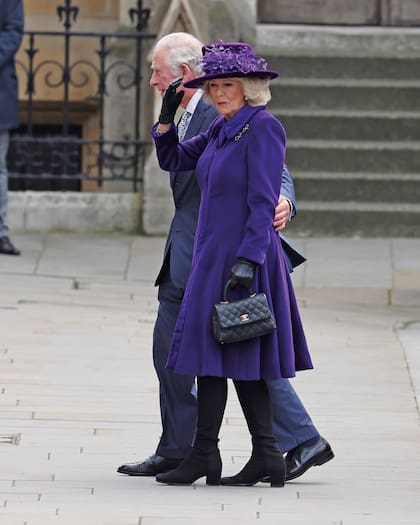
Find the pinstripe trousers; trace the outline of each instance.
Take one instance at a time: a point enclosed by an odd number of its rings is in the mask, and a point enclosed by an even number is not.
[[[159,285],[159,301],[158,316],[154,327],[153,340],[153,362],[159,381],[159,392],[162,432],[155,454],[169,458],[184,458],[192,446],[195,434],[196,422],[196,404],[194,376],[180,375],[165,367],[167,360],[170,346],[183,296],[183,290],[175,287],[170,278],[168,271]]]
[[[0,239],[8,236],[7,212],[8,210],[8,174],[6,160],[9,144],[9,133],[6,131],[0,131]]]

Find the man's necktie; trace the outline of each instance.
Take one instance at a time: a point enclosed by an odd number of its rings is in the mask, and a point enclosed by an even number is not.
[[[190,121],[193,114],[188,111],[184,111],[184,112],[181,117],[178,124],[178,135],[179,141],[182,141],[184,137]]]

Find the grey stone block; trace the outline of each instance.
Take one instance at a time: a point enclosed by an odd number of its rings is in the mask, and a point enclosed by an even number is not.
[[[420,54],[420,28],[399,28],[371,27],[315,26],[306,25],[266,24],[259,24],[257,28],[257,39],[259,52],[265,56],[269,54],[281,56],[310,56],[317,57],[322,56],[375,58],[410,58],[417,59]]]
[[[118,231],[123,232],[135,232],[140,230],[141,206],[141,199],[139,193],[87,193],[65,192],[9,192],[9,225],[12,230],[33,232],[40,231],[104,232]]]

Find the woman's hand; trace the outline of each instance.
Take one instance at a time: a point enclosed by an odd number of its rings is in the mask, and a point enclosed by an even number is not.
[[[246,288],[250,289],[252,286],[256,265],[257,264],[245,258],[239,257],[233,266],[231,272],[230,281],[231,279],[231,286],[235,287],[238,283]]]
[[[173,123],[176,112],[185,92],[182,90],[176,93],[176,90],[182,82],[182,77],[173,81],[168,87],[163,95],[162,104],[159,120],[159,124],[168,124]]]

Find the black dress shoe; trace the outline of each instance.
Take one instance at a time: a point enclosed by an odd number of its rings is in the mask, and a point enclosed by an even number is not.
[[[324,438],[320,437],[318,441],[311,446],[307,446],[301,445],[288,452],[285,459],[286,463],[286,482],[297,478],[306,472],[310,468],[314,466],[320,466],[334,458],[334,454],[328,442]]]
[[[142,462],[130,463],[121,465],[117,470],[117,472],[131,476],[156,476],[157,474],[167,472],[176,468],[181,463],[181,459],[168,458],[154,454]]]
[[[20,251],[13,245],[8,237],[2,237],[4,238],[0,238],[0,254],[13,255],[20,255]]]

